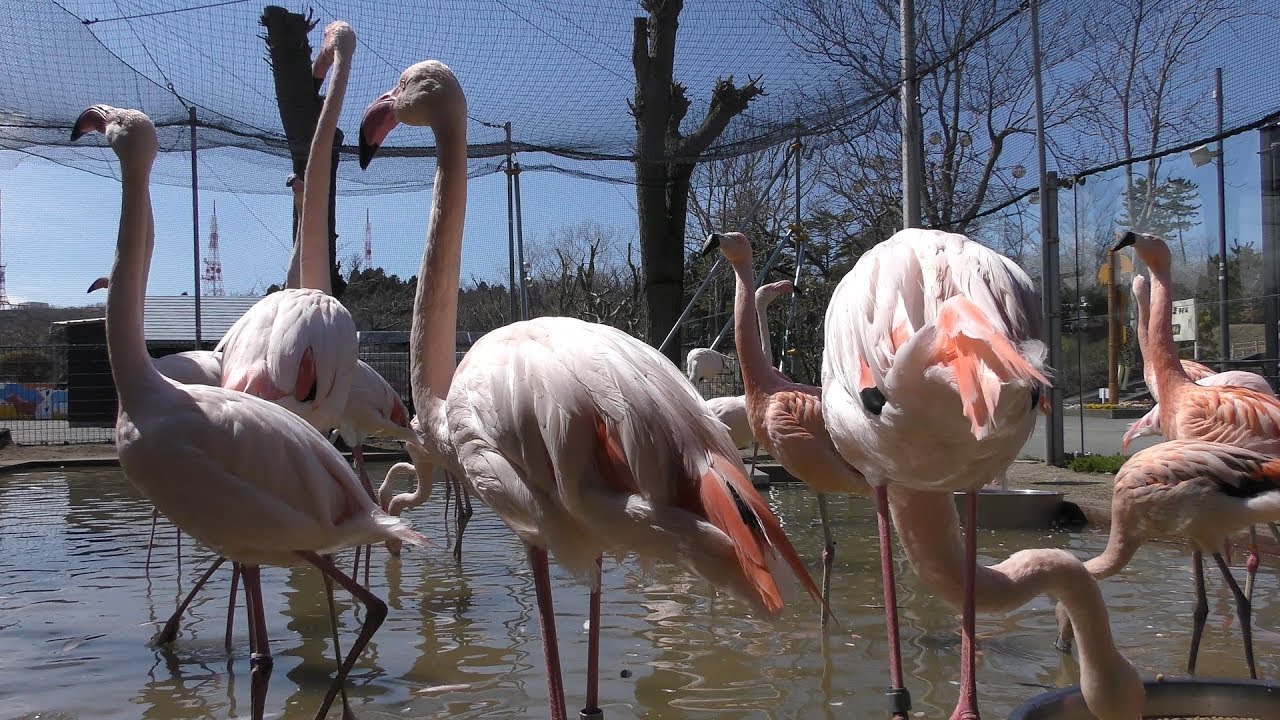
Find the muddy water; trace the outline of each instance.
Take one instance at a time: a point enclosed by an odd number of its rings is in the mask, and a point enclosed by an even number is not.
[[[0,718],[233,718],[249,714],[248,647],[241,605],[229,656],[223,645],[230,571],[222,569],[194,604],[173,647],[155,649],[147,642],[211,558],[185,538],[179,575],[173,528],[162,520],[150,573],[144,570],[151,509],[115,469],[31,473],[0,477]],[[765,621],[705,584],[666,566],[650,569],[605,560],[600,702],[607,718],[885,718],[886,655],[873,515],[866,500],[832,498],[838,545],[832,605],[841,625],[831,629],[824,649],[813,604],[797,599],[778,620]],[[534,718],[547,716],[543,660],[532,586],[522,549],[498,519],[480,506],[466,534],[461,566],[448,553],[450,533],[441,505],[433,504],[408,516],[440,546],[394,559],[375,548],[371,589],[391,606],[387,620],[352,673],[349,696],[360,718]],[[1119,644],[1145,675],[1180,672],[1185,662],[1192,599],[1189,558],[1176,546],[1146,546],[1124,574],[1104,584]],[[269,717],[311,718],[334,668],[321,581],[312,569],[265,569],[263,585],[275,663],[267,705]],[[1054,651],[1050,601],[1041,597],[1013,613],[981,617],[980,695],[986,717],[999,718],[1042,689],[1074,683],[1079,676],[1075,661]],[[955,701],[959,646],[954,612],[917,583],[906,565],[900,562],[904,663],[918,718],[946,718]],[[557,620],[570,709],[582,706],[586,657],[586,589],[554,571]],[[1211,614],[1200,661],[1202,675],[1245,676],[1232,603],[1217,576],[1210,574]],[[767,495],[802,554],[817,571],[821,537],[813,496],[799,486],[782,486]],[[1099,534],[983,532],[980,560],[989,564],[1025,547],[1066,547],[1085,558],[1100,551],[1106,538]],[[1264,570],[1255,593],[1256,649],[1263,678],[1280,673],[1280,638],[1273,630],[1280,618],[1274,577]],[[344,648],[352,639],[364,614],[339,592]]]

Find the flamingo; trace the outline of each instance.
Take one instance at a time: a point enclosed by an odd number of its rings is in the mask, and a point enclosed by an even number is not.
[[[122,205],[119,236],[106,307],[108,354],[120,404],[115,434],[120,464],[129,480],[180,528],[224,558],[243,564],[250,631],[253,718],[262,719],[271,664],[258,566],[310,564],[358,596],[367,609],[358,639],[342,664],[316,718],[322,718],[358,656],[386,613],[385,603],[335,568],[324,555],[341,548],[393,538],[420,544],[426,541],[400,520],[386,515],[365,494],[340,453],[302,419],[269,401],[220,387],[178,384],[159,374],[146,352],[142,317],[146,280],[154,240],[149,181],[158,143],[153,123],[140,111],[97,105],[84,110],[74,125],[72,141],[91,131],[102,133],[121,161]]]
[[[357,344],[355,324],[346,308],[331,295],[326,230],[332,143],[347,84],[356,41],[354,32],[346,22],[336,21],[325,28],[323,45],[314,62],[313,75],[321,81],[332,64],[335,73],[317,121],[304,180],[300,234],[299,288],[287,288],[263,298],[236,322],[216,347],[223,352],[222,387],[243,391],[276,402],[308,420],[316,428],[324,433],[340,425],[356,370]]]
[[[1160,405],[1159,423],[1165,439],[1197,439],[1234,445],[1269,455],[1280,455],[1280,400],[1269,392],[1260,392],[1239,386],[1206,386],[1193,383],[1180,363],[1172,332],[1172,299],[1169,249],[1163,238],[1150,234],[1127,232],[1120,235],[1115,251],[1132,246],[1151,271],[1151,287],[1147,342]],[[1246,564],[1248,596],[1251,596],[1259,560],[1255,529],[1251,527],[1249,555]],[[1196,550],[1196,562],[1203,562],[1200,553]]]
[[[1140,353],[1144,360],[1143,371],[1144,380],[1154,400],[1159,401],[1154,365],[1146,360],[1148,358],[1149,338],[1150,289],[1145,277],[1141,275],[1136,275],[1131,282],[1131,292],[1135,300],[1137,337]],[[1218,374],[1213,370],[1194,360],[1180,359],[1183,370],[1193,382]]]
[[[821,405],[823,419],[839,455],[864,474],[876,495],[895,715],[906,718],[910,702],[902,683],[888,510],[888,484],[938,493],[968,491],[961,691],[952,719],[977,717],[976,679],[974,675],[974,597],[977,489],[1006,471],[1034,427],[1034,409],[1048,407],[1040,390],[1048,382],[1041,370],[1046,351],[1039,337],[1037,294],[1028,276],[1010,260],[963,236],[934,230],[905,229],[866,252],[836,288],[826,313]]]
[[[1099,720],[1142,720],[1145,692],[1140,676],[1128,659],[1116,648],[1109,624],[1108,613],[1098,584],[1085,564],[1068,551],[1057,549],[1021,550],[993,567],[977,566],[972,585],[974,607],[985,612],[1009,611],[1044,593],[1059,600],[1059,617],[1071,620],[1079,634],[1080,684],[1088,712]],[[966,603],[969,564],[961,550],[959,519],[952,493],[916,490],[894,483],[888,491],[892,518],[909,561],[922,582],[954,607]]]
[[[755,294],[751,246],[745,235],[736,232],[711,234],[701,252],[705,255],[718,248],[737,276],[734,321],[734,335],[752,434],[785,469],[817,493],[824,538],[822,592],[824,601],[821,622],[825,626],[828,620],[830,577],[836,545],[829,527],[826,493],[852,493],[870,497],[872,490],[865,477],[836,452],[823,418],[820,388],[794,382],[771,366],[771,357],[762,345],[764,317],[758,314],[751,300]]]
[[[292,244],[285,285],[286,288],[300,288],[301,238],[299,233]],[[285,184],[292,190],[293,210],[293,216],[296,223],[301,214],[304,191],[304,180],[292,172],[287,176]]]
[[[221,353],[214,351],[195,350],[175,353],[152,359],[152,363],[161,374],[179,383],[216,386],[220,384],[221,374]],[[148,573],[158,521],[159,511],[153,508],[147,555],[144,568]],[[91,284],[86,292],[90,293],[109,287],[109,277],[99,277]],[[178,572],[181,573],[182,560],[181,545],[181,531],[178,529],[176,539]]]
[[[1263,394],[1272,394],[1271,386],[1262,376],[1251,372],[1233,370],[1209,375],[1195,380],[1195,384],[1202,386],[1234,386],[1247,388]],[[1157,402],[1147,413],[1130,425],[1122,439],[1122,450],[1126,450],[1131,441],[1139,437],[1158,435],[1162,434],[1159,418],[1161,405]]]
[[[694,348],[687,354],[686,363],[688,380],[696,385],[728,370],[731,366],[731,360],[725,355],[709,348]]]
[[[598,717],[600,574],[602,553],[635,553],[644,561],[665,560],[690,570],[771,614],[783,608],[777,579],[768,561],[781,557],[812,594],[818,593],[776,518],[751,485],[724,428],[710,414],[689,381],[657,351],[616,329],[569,318],[540,318],[497,329],[477,341],[454,372],[454,344],[466,193],[466,99],[454,74],[440,61],[422,61],[405,70],[395,88],[375,100],[364,113],[360,137],[362,166],[398,123],[431,126],[436,138],[437,166],[431,220],[416,292],[411,333],[411,380],[420,429],[431,461],[457,476],[517,534],[525,545],[533,573],[546,657],[552,720],[567,718],[550,589],[548,550],[577,577],[589,579],[591,589],[585,717]]]
[[[1094,578],[1102,579],[1120,573],[1143,543],[1156,537],[1185,536],[1199,553],[1210,551],[1236,601],[1250,676],[1257,679],[1251,636],[1249,600],[1236,582],[1223,555],[1217,551],[1233,532],[1256,523],[1280,520],[1280,460],[1230,445],[1196,440],[1172,440],[1137,452],[1121,468],[1115,477],[1110,533],[1104,553],[1084,563]],[[1187,673],[1195,674],[1197,653],[1208,611],[1202,562],[1196,561],[1194,569],[1197,599]],[[1070,650],[1071,624],[1059,613],[1059,648]]]
[[[743,395],[715,397],[705,401],[714,416],[729,429],[730,436],[737,448],[741,449],[753,444],[752,430],[747,417],[746,397]],[[761,286],[755,291],[755,304],[760,330],[760,339],[764,355],[771,363],[772,355],[767,316],[767,309],[772,302],[782,295],[797,292],[791,280],[783,280]]]

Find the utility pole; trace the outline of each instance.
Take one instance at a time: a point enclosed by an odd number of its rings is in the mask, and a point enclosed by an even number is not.
[[[193,289],[194,311],[194,348],[198,350],[202,349],[201,286],[201,272],[199,218],[199,203],[197,157],[197,113],[194,105],[189,108],[191,179],[193,231],[193,266],[194,285]]]
[[[1108,402],[1113,404],[1118,402],[1118,365],[1121,334],[1119,322],[1119,306],[1120,302],[1118,286],[1116,281],[1118,273],[1117,253],[1113,250],[1108,254],[1107,294],[1108,310],[1108,339],[1107,352]]]
[[[1218,136],[1217,182],[1219,250],[1219,272],[1218,276],[1219,292],[1220,348],[1220,370],[1225,371],[1230,369],[1231,354],[1228,294],[1228,280],[1226,228],[1226,213],[1224,140],[1222,138],[1224,122],[1224,104],[1222,82],[1222,68],[1216,68],[1215,73],[1214,95],[1216,106],[1216,124]]]
[[[918,107],[915,54],[916,49],[914,0],[900,0],[900,63],[901,67],[900,90],[903,173],[903,228],[920,227],[921,219],[922,156],[921,131]]]

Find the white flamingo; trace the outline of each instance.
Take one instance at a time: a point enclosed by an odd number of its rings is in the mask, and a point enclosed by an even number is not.
[[[144,113],[100,105],[85,110],[76,121],[72,140],[90,131],[102,132],[120,159],[123,196],[119,236],[106,307],[108,352],[119,401],[116,438],[121,468],[132,483],[179,527],[224,558],[243,564],[250,627],[253,718],[262,719],[271,664],[257,566],[311,564],[358,596],[366,607],[366,619],[316,717],[322,719],[354,662],[386,613],[386,604],[334,567],[323,555],[342,548],[395,538],[415,543],[426,541],[400,520],[387,516],[366,496],[341,454],[302,419],[273,403],[225,388],[178,384],[159,374],[146,352],[142,319],[146,280],[154,238],[149,187],[150,172],[158,148],[154,126]]]
[[[975,528],[977,489],[1006,471],[1034,427],[1036,406],[1044,408],[1042,363],[1046,353],[1040,340],[1038,298],[1031,280],[1016,264],[960,234],[907,228],[866,252],[836,288],[826,314],[822,398],[823,418],[839,453],[866,476],[876,492],[893,692],[905,700],[897,635],[896,603],[887,512],[889,484],[938,493],[968,491],[961,694],[953,719],[976,717],[977,703],[974,670],[974,591],[976,556]],[[894,712],[905,717],[904,702]]]
[[[437,161],[433,211],[417,287],[411,333],[411,378],[415,405],[430,460],[459,478],[525,542],[533,572],[546,653],[553,720],[566,719],[550,591],[548,550],[577,577],[591,579],[586,717],[597,715],[601,554],[636,552],[643,560],[667,560],[693,571],[769,613],[783,606],[769,559],[781,556],[816,597],[817,591],[774,516],[752,487],[724,429],[708,412],[691,385],[660,353],[618,330],[567,318],[540,318],[493,331],[474,344],[454,374],[454,348],[466,191],[466,100],[454,74],[440,62],[426,61],[407,68],[394,89],[380,97],[365,111],[360,137],[363,166],[397,123],[431,126],[436,137]]]

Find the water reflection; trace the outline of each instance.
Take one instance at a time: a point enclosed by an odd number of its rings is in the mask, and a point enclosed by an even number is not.
[[[230,570],[220,570],[192,606],[173,648],[152,648],[149,640],[211,558],[188,541],[180,576],[171,532],[163,523],[149,578],[143,570],[151,510],[117,471],[39,473],[0,477],[0,700],[9,718],[37,712],[80,718],[232,718],[248,710],[248,650],[243,618],[238,616],[231,655],[222,648]],[[882,716],[887,665],[874,519],[869,502],[858,498],[831,498],[837,545],[832,605],[838,621],[824,638],[817,628],[818,608],[800,598],[777,620],[768,622],[684,572],[605,560],[600,702],[609,717],[720,718]],[[425,551],[407,548],[399,561],[375,547],[371,589],[389,603],[390,615],[351,674],[350,700],[361,718],[535,718],[545,713],[546,695],[538,620],[523,548],[496,518],[479,506],[467,533],[461,566],[453,562],[441,505],[416,510],[408,517],[438,543]],[[1179,673],[1185,663],[1192,600],[1189,560],[1180,547],[1148,546],[1125,573],[1104,585],[1118,641],[1144,674]],[[263,585],[275,663],[267,711],[285,718],[310,718],[336,670],[320,576],[312,568],[264,569]],[[1054,623],[1049,599],[1041,598],[1012,614],[979,616],[979,679],[984,711],[996,718],[1043,689],[1073,683],[1079,675],[1075,660],[1052,649]],[[957,615],[917,582],[898,553],[904,663],[916,710],[923,717],[946,717],[955,702],[959,669]],[[555,571],[556,614],[569,703],[581,702],[585,686],[587,589]],[[1245,676],[1233,603],[1211,575],[1211,615],[1200,662],[1205,674]],[[811,493],[784,486],[768,496],[803,556],[817,572],[822,538]],[[995,562],[1025,547],[1065,547],[1085,557],[1099,552],[1106,538],[1098,534],[984,533],[979,544],[983,562]],[[1261,674],[1273,677],[1280,668],[1274,576],[1264,572],[1255,591],[1256,642]],[[340,589],[336,592],[344,651],[355,638],[364,609]],[[350,551],[338,563],[350,568]]]

